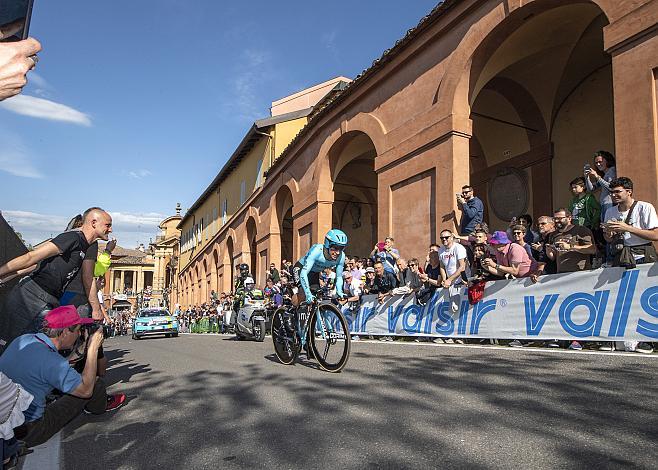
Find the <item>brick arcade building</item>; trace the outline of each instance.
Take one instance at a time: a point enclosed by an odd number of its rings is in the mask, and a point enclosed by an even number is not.
[[[658,0],[445,0],[360,76],[313,101],[297,136],[260,169],[264,177],[227,218],[220,220],[221,206],[221,177],[212,191],[209,187],[179,225],[185,235],[188,225],[194,236],[179,264],[179,301],[183,306],[203,302],[211,290],[230,291],[235,263],[247,261],[262,284],[269,263],[298,258],[331,227],[343,228],[351,238],[349,253],[367,255],[376,241],[392,234],[403,256],[424,256],[429,243],[436,241],[442,228],[453,228],[454,195],[468,181],[485,202],[488,221],[493,228],[502,227],[512,216],[526,211],[537,217],[569,202],[569,181],[582,173],[583,164],[592,161],[593,152],[602,148],[616,154],[618,174],[634,179],[637,198],[658,204]],[[215,229],[203,236],[198,209],[205,203],[217,207],[209,221]],[[221,175],[241,162],[231,158]]]

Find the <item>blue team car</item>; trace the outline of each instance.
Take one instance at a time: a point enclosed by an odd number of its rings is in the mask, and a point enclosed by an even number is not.
[[[177,318],[171,315],[169,311],[164,308],[146,308],[139,311],[133,323],[132,334],[132,338],[136,340],[140,339],[144,336],[149,335],[158,335],[163,334],[167,337],[177,337],[179,332],[179,327]]]

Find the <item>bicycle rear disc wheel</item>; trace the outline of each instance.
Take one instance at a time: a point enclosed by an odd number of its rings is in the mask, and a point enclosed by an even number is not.
[[[290,332],[286,322],[285,317],[288,313],[282,308],[275,310],[272,319],[271,332],[275,353],[281,363],[288,365],[293,364],[296,360],[299,353],[299,343],[294,332]]]
[[[309,329],[309,342],[316,359],[322,369],[331,372],[340,372],[346,364],[349,358],[351,342],[349,329],[346,320],[339,310],[334,306],[330,304],[323,304],[318,306],[310,320]]]

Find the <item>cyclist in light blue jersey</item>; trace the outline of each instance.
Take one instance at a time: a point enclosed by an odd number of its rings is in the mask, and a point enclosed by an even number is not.
[[[326,235],[323,244],[315,244],[309,250],[293,267],[293,276],[295,284],[300,288],[297,294],[293,298],[293,304],[296,306],[303,302],[312,302],[315,298],[311,292],[311,288],[319,287],[319,278],[321,271],[327,268],[336,268],[336,288],[337,296],[342,298],[346,295],[343,292],[343,268],[345,260],[344,250],[347,245],[348,241],[347,235],[342,231],[337,229],[332,229]]]

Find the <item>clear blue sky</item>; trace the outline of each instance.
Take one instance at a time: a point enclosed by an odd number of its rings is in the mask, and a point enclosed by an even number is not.
[[[400,38],[437,4],[436,0],[332,2],[284,1],[221,2],[208,0],[58,1],[35,0],[30,34],[43,43],[39,64],[21,98],[0,103],[0,211],[31,244],[62,231],[69,218],[90,206],[99,205],[114,214],[115,234],[121,246],[132,247],[156,235],[158,220],[173,213],[177,202],[188,208],[212,180],[254,120],[268,115],[271,101],[339,75],[354,78]]]

